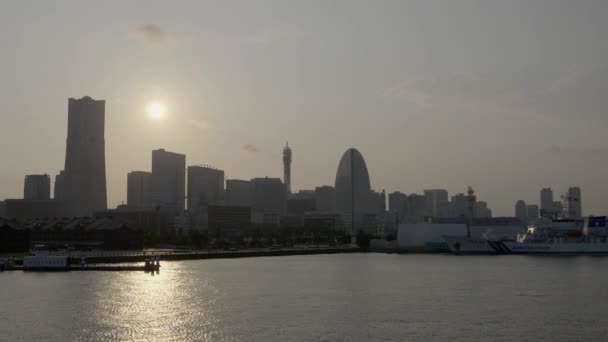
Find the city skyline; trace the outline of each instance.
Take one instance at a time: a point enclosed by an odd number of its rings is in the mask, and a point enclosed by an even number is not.
[[[291,172],[292,192],[332,184],[339,157],[347,148],[356,147],[366,158],[372,189],[420,194],[425,189],[447,189],[450,194],[461,193],[469,183],[498,216],[511,216],[516,199],[536,204],[541,186],[560,190],[579,185],[585,197],[584,214],[608,213],[604,195],[608,188],[601,175],[608,169],[604,133],[608,124],[604,102],[608,49],[603,33],[606,2],[516,1],[464,1],[455,4],[435,4],[424,1],[382,3],[350,2],[327,4],[319,2],[294,3],[266,2],[266,6],[243,2],[240,9],[249,16],[237,19],[230,5],[199,1],[186,6],[149,2],[143,15],[140,3],[124,4],[119,15],[107,4],[76,5],[68,1],[36,4],[8,3],[0,14],[0,39],[8,52],[0,65],[0,73],[18,82],[6,82],[0,89],[1,116],[0,143],[13,149],[3,156],[8,161],[0,174],[0,198],[21,198],[24,175],[48,173],[53,178],[64,167],[66,98],[88,96],[106,100],[106,156],[108,208],[126,201],[127,172],[150,169],[149,151],[162,148],[187,155],[192,164],[208,163],[226,171],[227,178],[246,180],[265,176],[282,178],[281,147],[287,139],[294,150]],[[157,117],[151,119],[146,111],[152,103]]]

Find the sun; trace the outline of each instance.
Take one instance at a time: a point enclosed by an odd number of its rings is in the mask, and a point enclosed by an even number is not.
[[[165,115],[166,110],[166,106],[163,103],[159,102],[153,102],[148,105],[148,113],[149,117],[153,119],[158,120],[162,119]]]

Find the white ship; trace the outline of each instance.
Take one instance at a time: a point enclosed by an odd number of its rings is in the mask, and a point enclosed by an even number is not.
[[[557,220],[550,223],[529,227],[526,233],[520,234],[514,239],[497,239],[493,237],[491,231],[487,232],[481,239],[446,237],[449,249],[456,254],[472,254],[477,253],[500,254],[529,254],[533,253],[548,254],[608,254],[608,233],[606,217],[591,217],[584,220]]]

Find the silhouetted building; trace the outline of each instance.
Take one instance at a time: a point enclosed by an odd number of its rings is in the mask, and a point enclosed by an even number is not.
[[[323,212],[335,212],[335,191],[334,187],[325,185],[324,186],[316,187],[315,192],[317,203],[317,210]]]
[[[240,206],[251,207],[251,185],[250,181],[234,179],[227,179],[226,182],[226,204],[229,206]]]
[[[208,227],[210,236],[222,237],[240,235],[251,226],[251,207],[227,206],[220,206],[212,205],[208,207]]]
[[[27,252],[30,248],[30,243],[29,230],[19,228],[3,220],[0,220],[0,253],[4,253]]]
[[[339,214],[347,232],[352,236],[356,236],[359,230],[364,227],[364,216],[373,212],[373,204],[370,203],[372,196],[368,171],[364,160],[360,152],[354,148],[349,148],[343,155],[340,160],[337,171],[335,180],[336,210]]]
[[[188,192],[188,210],[191,212],[199,211],[202,207],[210,205],[223,205],[224,189],[224,171],[209,167],[199,166],[188,166],[188,182],[187,186]]]
[[[581,191],[579,187],[569,187],[567,194],[567,198],[568,216],[571,218],[582,218],[582,206]]]
[[[19,220],[41,218],[47,218],[59,216],[58,209],[58,203],[54,200],[35,200],[13,199],[7,199],[5,202],[5,217],[8,219],[15,219]]]
[[[292,155],[292,151],[290,147],[289,148],[288,143],[286,143],[286,145],[283,150],[283,154],[284,176],[284,182],[287,195],[291,193],[291,169]]]
[[[487,218],[492,218],[492,212],[490,208],[488,207],[487,202],[483,201],[480,201],[476,202],[476,207],[475,211],[476,215],[476,218],[482,219]]]
[[[54,194],[53,196],[56,201],[61,202],[65,201],[67,196],[66,197],[65,190],[65,171],[61,170],[59,174],[56,175],[55,179],[54,190]]]
[[[6,205],[4,201],[0,201],[0,218],[2,218],[6,217]]]
[[[151,201],[151,181],[152,173],[144,171],[133,171],[128,173],[127,182],[127,206],[137,208],[142,208],[150,205]]]
[[[285,187],[279,178],[270,178],[267,177],[263,178],[255,178],[251,180],[252,198],[252,211],[254,212],[270,214],[271,213],[277,215],[279,217],[285,213],[285,204],[286,196]]]
[[[316,211],[316,202],[315,198],[301,196],[299,197],[293,197],[286,200],[287,215],[305,216],[303,215],[308,212],[312,212]]]
[[[442,211],[446,211],[441,209],[449,202],[448,198],[448,194],[447,190],[441,189],[432,189],[430,190],[424,190],[424,194],[426,201],[427,215],[434,217],[445,217],[445,214],[442,215]]]
[[[539,209],[538,205],[532,204],[530,204],[526,206],[526,216],[528,220],[535,220],[539,218]]]
[[[50,199],[50,177],[46,174],[41,175],[26,175],[24,183],[24,200],[33,200],[42,201]]]
[[[152,151],[152,157],[151,196],[153,206],[173,209],[176,215],[184,211],[185,199],[186,155],[166,151],[162,149]]]
[[[518,200],[515,205],[515,217],[522,221],[522,222],[526,222],[527,220],[527,207],[525,201],[521,200]]]
[[[389,193],[388,198],[389,212],[396,214],[396,221],[400,223],[404,221],[403,220],[407,211],[407,195],[398,191]]]
[[[80,99],[69,98],[68,103],[68,133],[66,145],[66,154],[65,165],[59,185],[57,198],[63,202],[62,208],[67,216],[89,216],[95,211],[107,209],[104,130],[105,120],[105,100],[95,100],[87,96]]]
[[[309,212],[304,215],[304,220],[303,224],[305,228],[309,229],[330,230],[340,229],[343,225],[341,222],[341,217],[339,214],[330,212]]]
[[[544,217],[551,217],[555,212],[555,208],[553,200],[553,192],[551,188],[542,188],[540,191],[540,215]]]

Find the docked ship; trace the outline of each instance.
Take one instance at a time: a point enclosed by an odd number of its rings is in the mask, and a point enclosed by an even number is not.
[[[458,254],[473,254],[477,253],[500,254],[608,254],[608,233],[606,216],[600,217],[590,217],[584,220],[555,220],[548,223],[530,226],[525,233],[519,234],[513,239],[499,239],[493,236],[492,231],[487,231],[480,239],[474,239],[463,237],[445,237],[446,241],[451,252]]]

